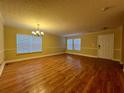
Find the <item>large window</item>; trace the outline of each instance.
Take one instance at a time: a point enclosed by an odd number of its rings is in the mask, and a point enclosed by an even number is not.
[[[74,39],[74,50],[80,50],[81,42],[81,40],[79,39]]]
[[[81,39],[80,38],[76,38],[74,39],[67,39],[67,50],[80,50],[81,44]]]
[[[68,39],[67,42],[67,48],[68,50],[72,50],[73,48],[73,40],[72,39]]]
[[[17,34],[16,38],[17,44],[17,52],[18,54],[25,53],[39,52],[42,51],[42,37],[36,37],[31,35]]]

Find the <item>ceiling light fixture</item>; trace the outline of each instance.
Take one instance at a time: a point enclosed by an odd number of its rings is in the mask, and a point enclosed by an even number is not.
[[[103,12],[107,11],[113,7],[109,6],[107,7],[105,7],[100,10]]]
[[[35,36],[43,36],[44,34],[44,32],[40,31],[39,26],[41,25],[37,24],[37,26],[36,30],[32,31],[32,35]]]

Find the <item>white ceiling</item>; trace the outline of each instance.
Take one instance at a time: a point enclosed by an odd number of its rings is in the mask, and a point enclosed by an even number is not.
[[[116,27],[122,24],[123,23],[124,7],[124,0],[0,0],[0,10],[2,14],[6,25],[8,25],[25,28],[32,29],[34,29],[38,23],[39,25],[40,23],[40,29],[51,33],[61,35],[79,33],[90,32],[97,31],[101,30],[103,27],[107,27],[112,28]],[[102,9],[108,7],[112,7],[106,11],[103,12]]]

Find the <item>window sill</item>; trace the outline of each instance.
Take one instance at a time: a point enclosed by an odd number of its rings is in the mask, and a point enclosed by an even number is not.
[[[73,51],[80,52],[82,50],[65,50],[68,51]]]
[[[18,55],[24,55],[37,53],[42,53],[44,51],[37,51],[39,52],[35,52],[25,53],[15,53]]]

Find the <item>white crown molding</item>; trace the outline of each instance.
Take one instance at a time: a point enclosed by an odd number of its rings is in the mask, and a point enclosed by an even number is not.
[[[95,34],[97,34],[107,32],[108,30],[119,29],[121,30],[122,29],[122,25],[120,26],[115,28],[111,28],[107,30],[101,30],[92,32],[88,32],[82,34],[84,35]]]
[[[62,36],[64,37],[75,37],[80,36],[84,33],[76,33],[74,34],[68,34]]]

